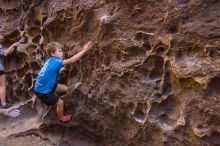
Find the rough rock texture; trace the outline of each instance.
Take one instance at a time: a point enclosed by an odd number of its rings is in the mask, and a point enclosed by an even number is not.
[[[13,54],[5,59],[7,71],[7,96],[9,101],[19,103],[22,114],[17,120],[0,117],[0,136],[4,138],[15,135],[35,133],[43,138],[47,138],[53,143],[63,145],[84,145],[145,146],[181,146],[186,145],[203,146],[220,146],[220,7],[220,0],[214,0],[78,0],[0,0],[0,32],[6,36],[5,45],[7,46],[20,39],[20,34],[23,30],[28,38],[28,44],[21,44]],[[64,124],[59,122],[53,108],[49,110],[36,99],[33,93],[32,86],[38,72],[45,60],[44,46],[51,41],[58,41],[65,46],[66,57],[70,57],[79,51],[88,40],[93,40],[94,45],[93,49],[74,65],[69,65],[66,74],[61,75],[60,82],[67,84],[69,88],[68,93],[64,96],[66,112],[74,114],[74,119],[69,123]]]

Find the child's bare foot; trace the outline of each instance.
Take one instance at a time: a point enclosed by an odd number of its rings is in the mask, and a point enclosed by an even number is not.
[[[72,119],[72,115],[67,115],[63,116],[60,120],[62,122],[67,122],[71,120]]]

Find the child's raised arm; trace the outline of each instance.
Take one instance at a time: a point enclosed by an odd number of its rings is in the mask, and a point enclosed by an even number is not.
[[[83,46],[83,50],[78,53],[70,58],[69,59],[65,59],[64,61],[64,65],[74,64],[72,63],[74,63],[82,57],[86,52],[92,48],[92,42],[91,41],[87,43],[86,43],[84,47]]]

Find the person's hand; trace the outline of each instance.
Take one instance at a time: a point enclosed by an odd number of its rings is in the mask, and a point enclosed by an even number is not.
[[[90,41],[86,43],[84,47],[84,51],[85,49],[87,51],[91,49],[93,45],[91,41]]]
[[[20,42],[21,41],[14,43],[12,46],[13,49],[12,49],[14,52],[14,48],[19,46]]]
[[[21,42],[17,42],[13,44],[14,47],[18,47],[18,46],[20,43]]]
[[[20,114],[20,110],[13,108],[8,108],[10,109],[5,109],[4,115],[6,116],[13,117],[13,118],[19,116]]]

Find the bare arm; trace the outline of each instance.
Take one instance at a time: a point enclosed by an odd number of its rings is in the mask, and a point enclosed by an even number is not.
[[[4,114],[4,109],[1,109],[0,107],[0,114]]]
[[[64,61],[64,65],[74,64],[72,63],[74,63],[82,57],[87,51],[91,49],[92,45],[91,41],[90,43],[89,41],[84,47],[82,51],[81,51],[75,55],[68,59],[65,59]]]
[[[14,47],[18,46],[19,42],[15,42],[17,43],[12,44],[9,48],[5,50],[3,54],[4,56],[8,56],[10,54],[14,51]]]

